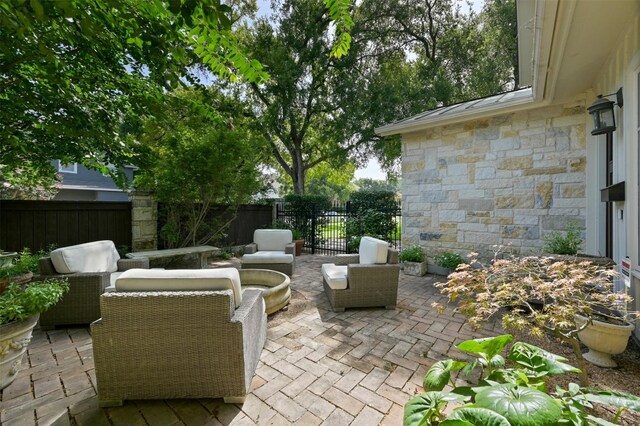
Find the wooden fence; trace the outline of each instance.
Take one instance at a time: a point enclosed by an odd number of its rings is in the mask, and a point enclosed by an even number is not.
[[[0,200],[0,248],[7,251],[19,251],[26,247],[34,251],[42,249],[48,249],[52,246],[60,247],[98,240],[108,239],[113,241],[117,247],[125,245],[131,248],[131,202],[94,202],[72,201],[30,201]]]
[[[255,229],[270,227],[273,221],[273,205],[240,205],[237,211],[235,219],[232,219],[234,212],[230,212],[223,206],[215,206],[211,208],[207,216],[207,220],[225,221],[230,220],[229,226],[225,231],[226,237],[219,241],[214,241],[209,243],[220,247],[244,245],[253,242],[253,234]],[[161,230],[166,223],[164,214],[162,214],[163,208],[162,203],[159,203],[158,208],[159,212],[158,217],[158,249],[167,248],[165,243],[161,237]]]

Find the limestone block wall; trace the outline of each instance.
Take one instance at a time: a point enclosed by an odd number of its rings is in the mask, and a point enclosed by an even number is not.
[[[132,204],[132,252],[150,250],[157,250],[157,202],[152,195],[138,191],[131,193],[129,198]]]
[[[492,255],[497,245],[507,245],[516,253],[538,253],[544,244],[543,236],[551,230],[564,230],[572,222],[583,229],[586,215],[585,181],[586,155],[585,123],[587,119],[584,100],[573,103],[505,114],[491,118],[438,127],[402,136],[402,198],[403,218],[402,237],[404,246],[418,244],[424,247],[430,258],[445,250],[463,253],[474,251],[486,258]]]

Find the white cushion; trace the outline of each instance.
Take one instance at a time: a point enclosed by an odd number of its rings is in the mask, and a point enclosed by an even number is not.
[[[117,262],[120,258],[113,242],[108,240],[103,240],[65,247],[53,250],[50,254],[51,260],[56,271],[61,274],[76,273],[107,272],[114,272],[118,270]]]
[[[359,264],[385,264],[387,261],[388,243],[382,240],[367,236],[361,238],[359,249]]]
[[[347,278],[348,270],[348,266],[344,265],[326,264],[322,264],[322,273],[325,280],[331,289],[336,290],[342,290],[347,289],[348,285]]]
[[[242,301],[241,281],[238,270],[234,268],[220,268],[218,269],[179,269],[173,270],[151,269],[131,269],[122,273],[115,283],[116,291],[187,291],[210,290],[221,290],[232,289],[236,308],[240,306]]]
[[[254,231],[254,242],[257,246],[257,251],[285,251],[286,245],[292,243],[292,233],[290,230],[274,229],[258,229]]]
[[[286,254],[281,251],[259,251],[252,254],[246,254],[242,256],[241,262],[247,264],[264,264],[268,263],[281,264],[285,264],[292,263],[294,260],[292,254]]]

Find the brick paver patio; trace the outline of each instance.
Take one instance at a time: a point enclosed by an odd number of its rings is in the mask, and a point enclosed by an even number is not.
[[[4,425],[229,425],[402,425],[403,403],[420,390],[424,372],[435,362],[457,352],[453,346],[462,340],[501,333],[497,326],[474,332],[464,325],[464,317],[449,311],[439,315],[430,305],[441,298],[433,284],[440,276],[410,277],[401,273],[397,310],[371,309],[353,309],[340,313],[332,312],[322,289],[320,264],[332,261],[328,257],[304,255],[297,259],[297,269],[292,281],[294,296],[289,312],[278,313],[269,318],[268,338],[249,393],[243,405],[224,404],[221,399],[140,401],[127,401],[123,407],[98,409],[91,339],[88,328],[63,329],[46,332],[36,329],[21,371],[16,381],[2,392],[0,422]]]

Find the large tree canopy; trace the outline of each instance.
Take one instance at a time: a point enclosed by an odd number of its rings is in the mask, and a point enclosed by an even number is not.
[[[364,0],[353,5],[352,45],[348,53],[339,59],[328,55],[332,44],[331,23],[319,0],[282,0],[276,3],[278,8],[271,19],[258,21],[249,31],[247,47],[266,67],[271,77],[269,81],[251,83],[248,95],[254,102],[254,112],[264,135],[269,142],[275,162],[291,180],[295,192],[304,193],[307,171],[325,162],[340,168],[346,160],[360,165],[375,153],[387,169],[393,168],[400,156],[399,138],[384,139],[374,134],[374,128],[425,110],[503,91],[514,85],[512,47],[516,44],[511,32],[515,27],[515,4],[513,0],[491,0],[480,15],[460,13],[458,2],[451,0]]]
[[[232,0],[227,7],[218,0],[29,0],[0,0],[0,183],[20,183],[30,188],[53,182],[56,173],[49,161],[77,162],[106,173],[117,174],[117,167],[136,160],[137,146],[120,128],[129,116],[153,115],[165,92],[186,84],[198,84],[197,69],[205,69],[221,78],[233,80],[244,79],[258,82],[268,77],[258,62],[247,57],[239,47],[231,25],[244,14],[255,11],[255,0]],[[349,0],[325,0],[325,8],[336,22],[333,55],[340,56],[349,48]]]

